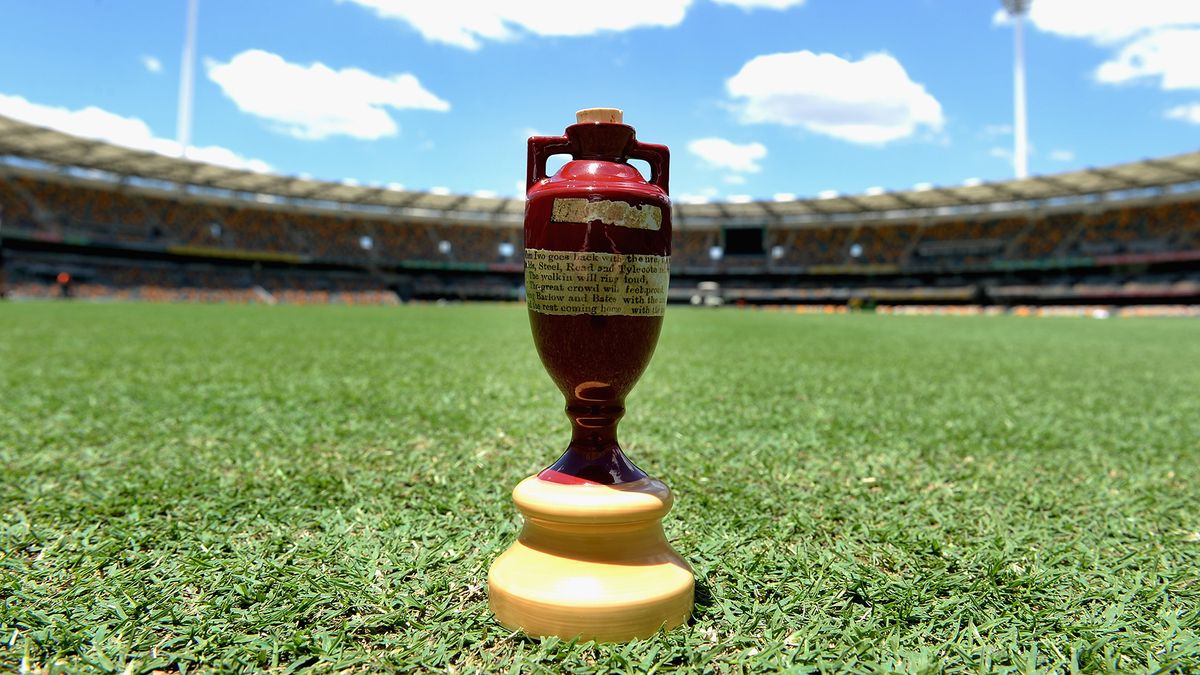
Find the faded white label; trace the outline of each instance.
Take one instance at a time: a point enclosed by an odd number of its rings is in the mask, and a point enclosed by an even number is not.
[[[593,221],[599,221],[604,224],[639,229],[659,231],[662,225],[662,212],[660,207],[649,204],[635,206],[622,201],[604,200],[594,201],[583,198],[557,198],[553,202],[551,222],[587,224]]]
[[[670,261],[669,256],[611,254],[607,253],[555,251],[539,249],[525,249],[526,296],[529,308],[540,313],[556,315],[641,316],[663,316],[666,304]]]

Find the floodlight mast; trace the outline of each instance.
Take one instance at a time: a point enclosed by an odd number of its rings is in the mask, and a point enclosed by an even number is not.
[[[1028,177],[1025,72],[1023,38],[1023,28],[1024,16],[1028,11],[1032,0],[1002,0],[1005,8],[1013,21],[1014,35],[1014,143],[1013,163],[1016,179]]]
[[[191,136],[192,112],[194,81],[194,70],[198,0],[187,0],[187,20],[182,54],[177,116],[177,141],[180,147],[180,156],[186,159]]]

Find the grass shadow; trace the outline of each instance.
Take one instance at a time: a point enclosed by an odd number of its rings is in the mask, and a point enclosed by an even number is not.
[[[713,598],[709,585],[700,577],[695,578],[694,597],[694,604],[698,607],[709,608],[713,603]]]

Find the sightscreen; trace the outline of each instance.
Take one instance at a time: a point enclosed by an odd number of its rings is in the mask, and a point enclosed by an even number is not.
[[[732,227],[724,228],[724,254],[729,255],[759,255],[764,253],[764,227]]]

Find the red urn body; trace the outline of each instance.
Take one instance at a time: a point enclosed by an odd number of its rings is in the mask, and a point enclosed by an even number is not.
[[[618,114],[570,125],[563,136],[541,136],[529,138],[525,225],[526,293],[533,336],[541,361],[566,399],[566,411],[574,430],[566,453],[538,477],[557,482],[625,483],[647,477],[621,451],[615,433],[624,411],[625,398],[647,366],[657,344],[665,307],[671,245],[671,211],[668,193],[669,152],[666,146],[638,142],[633,128],[621,122]],[[554,154],[569,154],[573,157],[554,176],[545,176],[546,160]],[[633,158],[647,161],[652,172],[648,181],[629,162]]]

